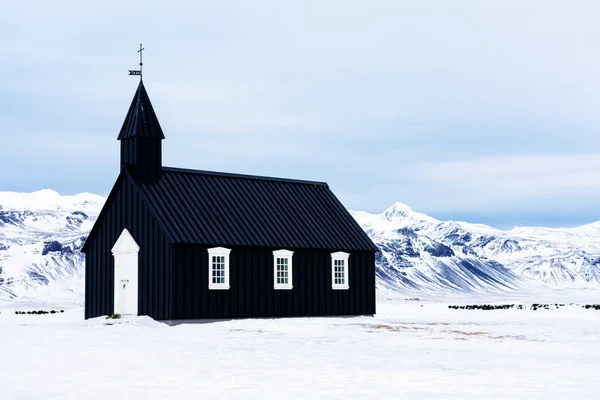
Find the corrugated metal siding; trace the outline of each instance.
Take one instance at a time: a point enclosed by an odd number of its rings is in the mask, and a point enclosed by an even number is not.
[[[163,167],[162,180],[142,187],[157,215],[175,243],[203,244],[219,246],[252,246],[274,248],[296,248],[333,249],[351,251],[378,251],[376,247],[348,212],[339,202],[326,184],[200,171],[190,171]]]
[[[123,172],[107,201],[107,209],[102,212],[86,244],[86,274],[85,317],[89,318],[112,314],[114,309],[114,259],[110,250],[123,230],[127,228],[140,246],[139,260],[138,305],[140,314],[159,319],[171,319],[171,244],[151,212],[145,205],[136,184]]]
[[[293,256],[293,290],[274,290],[274,285],[272,249],[260,248],[233,248],[230,255],[230,290],[208,290],[208,255],[206,247],[175,245],[173,252],[173,319],[202,319],[308,316],[371,315],[375,313],[375,281],[374,252],[352,252],[349,261],[349,290],[332,290],[331,252],[322,250],[296,250]]]

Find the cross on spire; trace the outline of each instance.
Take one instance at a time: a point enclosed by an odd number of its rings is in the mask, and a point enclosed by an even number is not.
[[[129,75],[138,75],[140,76],[140,80],[142,80],[143,57],[143,52],[145,49],[140,42],[140,49],[137,51],[140,55],[139,70],[129,70]]]
[[[143,60],[142,55],[143,57],[143,52],[145,49],[144,47],[143,49],[141,42],[140,45],[140,50],[138,50],[138,52],[140,55],[140,64],[139,62],[140,70],[140,76],[142,72],[143,61],[141,60]]]

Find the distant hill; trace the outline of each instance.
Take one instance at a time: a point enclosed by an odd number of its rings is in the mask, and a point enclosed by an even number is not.
[[[494,291],[512,291],[539,281],[555,287],[600,287],[600,222],[571,229],[529,228],[516,228],[507,231],[499,230],[487,226],[451,221],[440,221],[415,211],[400,202],[379,214],[351,211],[353,216],[379,247],[381,251],[377,256],[377,284],[379,289],[386,291],[484,293]],[[62,196],[50,189],[32,193],[0,192],[0,300],[52,297],[82,302],[84,286],[84,255],[79,251],[100,211],[105,199],[100,196],[86,193],[73,196]]]
[[[484,225],[452,221],[440,221],[415,211],[401,203],[397,203],[380,214],[370,214],[362,212],[350,212],[381,250],[377,262],[378,286],[382,288],[394,290],[403,289],[430,291],[481,292],[510,290],[530,285],[536,280],[557,287],[600,287],[600,222],[575,228],[563,229],[518,227],[511,230],[500,230]]]

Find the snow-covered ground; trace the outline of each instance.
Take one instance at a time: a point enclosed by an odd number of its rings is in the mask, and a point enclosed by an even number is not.
[[[55,315],[15,315],[14,311],[32,309],[32,304],[17,304],[0,310],[0,398],[14,399],[87,398],[107,399],[220,398],[307,398],[484,399],[526,399],[597,398],[600,386],[597,376],[600,365],[600,311],[582,309],[575,304],[554,310],[516,310],[473,311],[448,309],[449,304],[559,302],[600,303],[600,292],[591,290],[568,293],[548,292],[537,296],[512,294],[507,298],[474,297],[409,300],[379,297],[376,317],[241,320],[171,326],[141,317],[113,321],[102,318],[84,321],[82,309],[77,308]]]

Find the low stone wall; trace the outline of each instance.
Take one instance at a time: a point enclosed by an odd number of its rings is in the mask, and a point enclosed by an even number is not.
[[[64,310],[48,310],[50,311],[42,310],[36,310],[32,311],[15,311],[15,314],[20,315],[26,315],[24,314],[30,315],[34,315],[53,314],[64,313]]]
[[[552,304],[542,304],[534,303],[530,305],[516,304],[501,304],[463,305],[449,305],[448,308],[458,310],[504,310],[508,309],[531,310],[535,311],[539,309],[550,310],[555,310],[568,305],[556,303]],[[600,310],[600,304],[590,304],[582,305],[571,303],[568,306],[577,306],[588,309]]]

